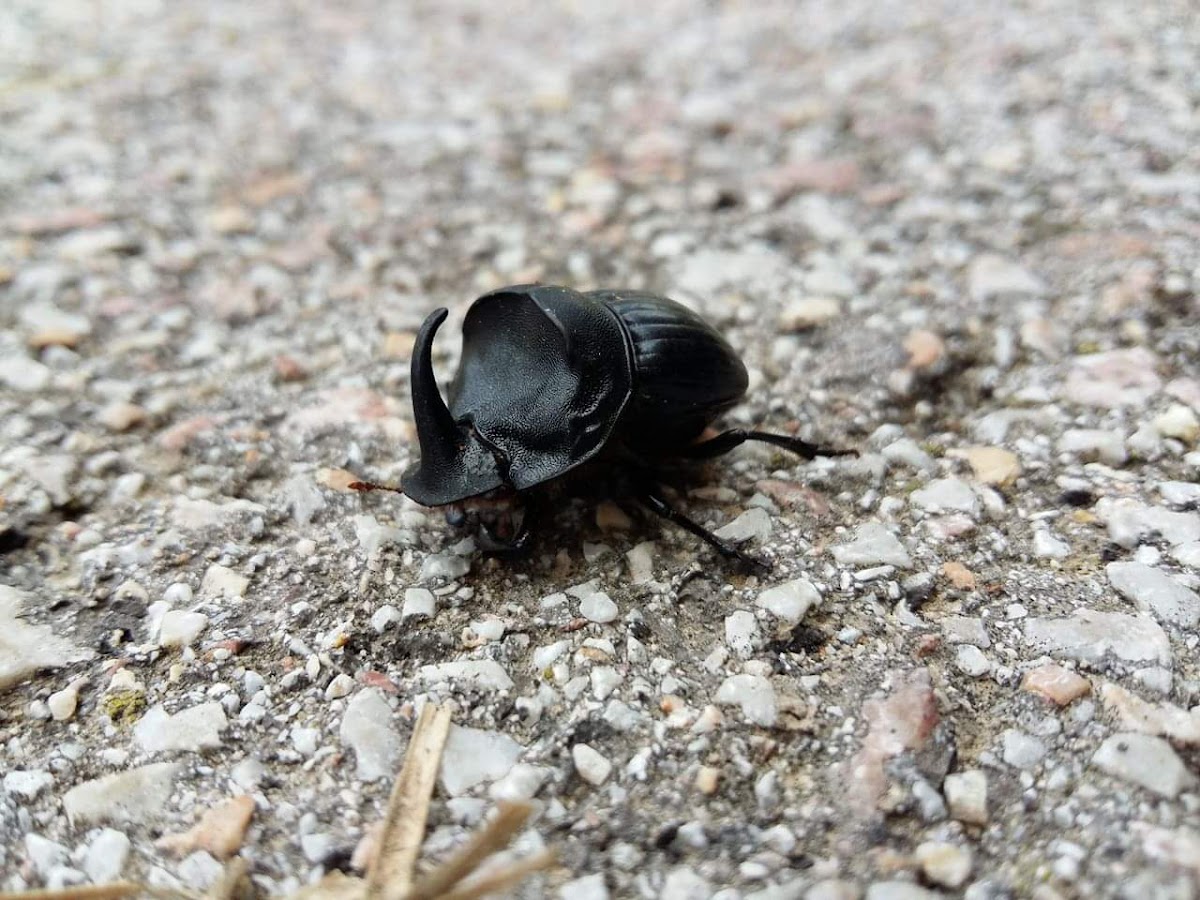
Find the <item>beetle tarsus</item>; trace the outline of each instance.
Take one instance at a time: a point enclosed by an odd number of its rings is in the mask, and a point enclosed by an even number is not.
[[[386,485],[378,483],[366,481],[354,481],[347,485],[347,489],[359,492],[384,491],[404,494],[403,489],[399,487]]]
[[[764,574],[770,571],[771,566],[768,562],[745,552],[718,537],[693,520],[674,508],[650,485],[643,485],[640,494],[640,499],[653,512],[677,525],[710,545],[724,558],[744,567],[754,574]]]
[[[824,447],[787,435],[743,429],[732,429],[721,433],[703,442],[691,445],[682,451],[683,456],[695,459],[710,459],[724,454],[748,441],[757,441],[771,444],[790,451],[808,460],[820,457],[857,456],[858,451]]]

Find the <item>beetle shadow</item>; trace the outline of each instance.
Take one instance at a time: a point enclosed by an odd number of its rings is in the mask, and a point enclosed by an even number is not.
[[[686,496],[687,488],[708,481],[700,474],[712,465],[705,461],[678,462],[665,471],[624,460],[598,460],[587,464],[558,481],[506,497],[503,504],[491,501],[481,509],[458,508],[448,511],[447,522],[461,534],[475,536],[476,545],[487,557],[499,559],[516,568],[524,568],[526,563],[582,543],[589,528],[577,510],[594,511],[602,502],[613,501],[634,520],[635,544],[637,531],[651,532],[654,519],[666,519],[711,546],[729,565],[748,574],[763,575],[771,569],[770,563],[719,537],[675,507],[671,494]]]

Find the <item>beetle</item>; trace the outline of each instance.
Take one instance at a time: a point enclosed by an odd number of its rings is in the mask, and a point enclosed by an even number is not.
[[[703,438],[713,420],[743,399],[749,383],[746,367],[725,338],[696,313],[667,297],[631,290],[576,291],[560,286],[525,284],[501,288],[475,299],[464,317],[461,363],[444,402],[433,373],[431,347],[448,311],[440,307],[425,319],[416,337],[411,363],[411,392],[421,458],[403,473],[399,489],[362,481],[350,485],[357,490],[394,489],[426,507],[450,507],[452,520],[463,521],[462,504],[482,505],[534,489],[602,456],[619,460],[632,473],[636,496],[651,510],[708,543],[726,559],[761,568],[764,564],[701,526],[667,503],[652,474],[670,460],[715,458],[748,441],[767,442],[803,457],[855,455],[855,451],[825,448],[791,436],[736,428]],[[483,527],[487,551],[520,550],[530,535],[527,515],[514,541],[499,542]]]

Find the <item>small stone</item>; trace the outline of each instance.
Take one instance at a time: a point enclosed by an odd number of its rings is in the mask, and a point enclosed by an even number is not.
[[[735,656],[740,659],[748,659],[754,654],[756,646],[760,643],[760,635],[757,620],[752,612],[745,610],[737,610],[725,618],[725,636],[726,642]]]
[[[55,779],[49,772],[38,770],[14,770],[6,774],[3,779],[3,788],[7,794],[21,798],[27,801],[33,800],[47,788],[54,784]]]
[[[1077,357],[1063,385],[1062,394],[1064,399],[1082,405],[1104,408],[1141,407],[1160,390],[1161,382],[1156,372],[1158,361],[1156,356],[1143,346]]]
[[[973,517],[979,516],[981,504],[978,496],[966,482],[956,478],[945,478],[932,481],[927,486],[912,493],[911,500],[916,506],[930,513],[961,512]]]
[[[467,558],[451,553],[438,553],[426,557],[422,564],[419,578],[420,582],[441,581],[451,581],[465,576],[470,570],[470,562]]]
[[[54,869],[65,864],[68,858],[68,851],[66,847],[35,833],[27,833],[24,837],[24,844],[27,857],[35,870],[43,880],[47,880]]]
[[[577,743],[572,746],[571,751],[575,768],[581,778],[590,784],[598,786],[604,783],[611,773],[613,766],[609,760],[586,743]]]
[[[586,563],[591,564],[611,554],[613,551],[611,546],[607,544],[589,542],[585,541],[582,546],[584,559]]]
[[[326,687],[324,694],[325,699],[328,701],[339,699],[347,696],[353,691],[355,683],[353,678],[349,675],[345,673],[339,673],[332,679]]]
[[[462,795],[479,784],[496,781],[508,774],[526,749],[502,732],[468,728],[452,725],[439,770],[440,783],[444,791],[452,797]]]
[[[603,873],[597,873],[572,880],[565,883],[559,888],[558,897],[562,900],[609,900],[609,892],[605,882]]]
[[[946,843],[926,841],[916,847],[914,857],[926,878],[934,884],[954,889],[960,888],[970,875],[973,864],[972,854],[969,849]]]
[[[259,787],[267,773],[266,767],[257,759],[253,757],[247,757],[236,764],[230,772],[230,777],[234,784],[246,791],[253,791]]]
[[[1153,418],[1153,425],[1160,434],[1166,437],[1178,439],[1187,445],[1194,445],[1200,437],[1200,421],[1190,408],[1181,404],[1173,404],[1165,412]]]
[[[610,666],[594,666],[590,673],[590,678],[593,696],[599,701],[606,700],[621,683],[622,675],[617,668]]]
[[[968,274],[968,290],[972,298],[979,303],[987,303],[998,298],[1041,296],[1047,292],[1044,282],[1018,263],[994,254],[982,254],[971,262]]]
[[[638,544],[625,554],[631,582],[636,585],[646,584],[653,580],[654,573],[653,568],[653,560],[654,542],[647,541]]]
[[[1047,527],[1035,527],[1032,545],[1032,551],[1035,558],[1044,559],[1064,559],[1070,556],[1071,548],[1067,542],[1053,534]]]
[[[1036,766],[1044,757],[1047,751],[1044,743],[1037,738],[1016,729],[1007,729],[1002,735],[1002,757],[1005,763],[1019,769],[1030,769]]]
[[[500,691],[512,689],[513,682],[503,668],[495,660],[467,660],[422,666],[419,671],[420,679],[428,683],[447,682],[460,682],[468,686]]]
[[[976,578],[973,572],[960,562],[950,561],[943,564],[941,571],[943,576],[950,582],[952,586],[960,590],[974,590],[976,586]]]
[[[1171,704],[1154,704],[1146,701],[1116,684],[1109,683],[1102,686],[1100,694],[1105,706],[1116,714],[1124,728],[1141,733],[1167,737],[1174,745],[1189,746],[1200,745],[1200,705],[1189,711]]]
[[[179,855],[189,854],[197,850],[203,850],[220,860],[228,859],[240,850],[255,809],[255,803],[249,796],[243,795],[229,799],[206,811],[196,825],[187,832],[165,836],[156,842],[156,846]]]
[[[715,794],[718,787],[721,771],[719,768],[710,766],[701,766],[697,773],[695,781],[695,785],[698,791],[707,796]]]
[[[293,727],[290,731],[290,736],[293,748],[303,757],[310,757],[315,754],[320,744],[321,732],[315,728]]]
[[[1119,593],[1134,603],[1141,612],[1151,612],[1162,622],[1177,625],[1185,629],[1193,629],[1200,621],[1200,596],[1167,574],[1151,566],[1136,562],[1112,562],[1107,565],[1106,572],[1110,582]]]
[[[366,689],[355,695],[348,703],[339,730],[341,742],[354,752],[357,764],[356,775],[362,781],[376,781],[393,773],[401,748],[400,736],[391,724],[393,712],[381,693],[374,689]]]
[[[579,609],[580,615],[592,622],[603,624],[609,623],[615,620],[620,612],[616,604],[605,592],[596,592],[587,595],[580,600]]]
[[[901,589],[910,606],[915,609],[927,601],[933,594],[936,588],[936,583],[934,575],[928,572],[920,572],[905,578],[901,584]]]
[[[842,879],[824,879],[813,884],[803,896],[803,900],[861,900],[862,894],[860,887],[854,882]]]
[[[1165,501],[1169,504],[1180,509],[1186,509],[1200,506],[1200,483],[1196,482],[1173,481],[1159,482],[1158,489]]]
[[[1042,696],[1059,706],[1065,706],[1090,692],[1090,682],[1075,672],[1053,664],[1047,664],[1031,670],[1026,673],[1022,681],[1022,689]]]
[[[617,531],[629,531],[633,526],[633,521],[623,509],[611,500],[605,500],[597,505],[595,515],[596,525],[602,532],[609,533]]]
[[[146,410],[138,405],[124,401],[115,401],[102,408],[95,417],[99,423],[110,430],[116,432],[124,432],[144,423],[148,417]]]
[[[189,751],[218,747],[222,745],[221,732],[229,725],[223,706],[217,702],[208,702],[181,711],[170,716],[161,705],[154,706],[144,714],[134,727],[134,737],[140,747],[150,753],[184,750]]]
[[[67,792],[63,798],[63,807],[73,826],[104,822],[121,822],[138,823],[146,821],[163,809],[170,798],[182,767],[174,763],[155,763],[81,783]]]
[[[301,849],[304,856],[309,862],[315,865],[323,864],[327,860],[334,849],[335,844],[333,836],[326,832],[312,832],[301,835],[300,840]]]
[[[224,566],[214,564],[207,569],[203,578],[200,589],[200,596],[212,598],[240,598],[245,596],[249,583],[249,579]]]
[[[1167,799],[1173,799],[1183,790],[1196,783],[1196,777],[1189,772],[1169,743],[1161,738],[1133,732],[1122,732],[1111,736],[1103,742],[1092,758],[1092,764],[1107,774],[1140,786]]]
[[[533,799],[544,784],[552,777],[553,771],[547,767],[521,763],[517,763],[503,776],[494,782],[489,789],[489,796],[496,800],[525,801]]]
[[[664,880],[662,889],[658,896],[658,900],[710,900],[713,896],[713,890],[708,881],[689,867],[679,866],[669,871]]]
[[[1068,429],[1060,438],[1057,445],[1059,452],[1068,453],[1086,461],[1097,461],[1113,466],[1122,466],[1127,460],[1128,456],[1124,437],[1120,432],[1100,429]]]
[[[402,620],[423,619],[432,619],[436,611],[436,599],[432,592],[423,588],[410,588],[405,591],[401,614]]]
[[[234,205],[226,205],[211,210],[208,216],[209,227],[220,234],[252,233],[257,225],[254,216],[243,207]]]
[[[1142,686],[1153,692],[1163,696],[1169,695],[1173,687],[1173,675],[1170,669],[1154,666],[1135,669],[1132,674],[1135,681]]]
[[[806,579],[795,579],[762,591],[757,597],[756,604],[789,626],[793,626],[801,622],[810,609],[820,602],[821,596],[814,584]]]
[[[947,616],[939,621],[948,642],[954,644],[970,644],[983,649],[991,647],[991,641],[982,619],[977,617]]]
[[[47,699],[46,703],[52,717],[56,721],[67,721],[74,717],[78,705],[79,691],[84,682],[82,679],[77,679],[62,690],[51,694]]]
[[[750,674],[739,674],[727,677],[716,692],[715,703],[722,705],[735,705],[740,707],[744,717],[753,724],[772,728],[777,721],[778,707],[774,689],[767,677]]]
[[[853,538],[847,543],[831,546],[831,552],[838,563],[845,566],[893,565],[899,568],[911,568],[911,558],[897,537],[883,525],[878,523],[870,523],[857,528]]]
[[[196,641],[208,625],[208,617],[202,613],[177,610],[169,610],[163,614],[159,627],[157,639],[160,646],[169,648],[176,647],[188,647]]]
[[[984,825],[988,823],[987,797],[988,793],[988,783],[986,774],[982,770],[975,769],[947,775],[944,780],[943,790],[951,817],[967,824]]]
[[[1017,455],[1000,447],[978,446],[968,448],[962,452],[972,469],[975,478],[985,484],[996,486],[1010,486],[1020,475],[1022,470]]]
[[[992,665],[984,653],[975,646],[964,644],[958,647],[956,651],[956,665],[963,673],[973,677],[981,677],[991,671]]]
[[[92,327],[90,320],[86,316],[65,311],[49,303],[37,302],[21,306],[19,315],[22,325],[27,333],[27,341],[30,347],[40,349],[52,346],[76,347],[80,341],[91,333]]]
[[[805,331],[825,325],[841,315],[842,305],[838,298],[827,296],[807,296],[788,303],[784,308],[779,319],[779,330],[786,333]]]
[[[1115,500],[1107,497],[1101,499],[1095,506],[1096,515],[1107,523],[1109,537],[1114,543],[1131,550],[1151,537],[1158,537],[1173,546],[1200,540],[1200,513],[1190,512],[1179,512],[1156,506],[1151,506],[1126,498]]]
[[[765,509],[754,507],[746,510],[731,522],[714,532],[718,538],[735,543],[739,543],[755,540],[761,542],[769,537],[772,525],[769,513]]]
[[[889,463],[904,465],[921,472],[931,472],[937,469],[936,460],[931,456],[914,440],[907,438],[902,438],[891,443],[883,448],[882,454]]]
[[[1155,621],[1149,617],[1080,609],[1068,618],[1030,618],[1024,624],[1024,633],[1027,641],[1043,652],[1091,665],[1100,665],[1109,655],[1129,663],[1155,662],[1170,667],[1172,660],[1170,644],[1165,633]]]
[[[131,849],[131,842],[128,836],[121,832],[110,828],[104,828],[98,833],[87,846],[82,863],[83,870],[93,884],[99,885],[118,880],[123,871]]]
[[[29,624],[18,617],[23,604],[32,600],[32,595],[7,585],[0,585],[0,689],[4,689],[25,679],[41,669],[57,668],[72,662],[89,659],[95,656],[91,651],[75,647],[71,642],[55,634],[51,627]]]
[[[901,881],[873,882],[867,889],[865,900],[945,900],[944,895],[919,886],[911,882]]]
[[[378,634],[382,634],[391,626],[396,623],[401,621],[402,617],[400,611],[394,606],[390,604],[386,604],[378,608],[373,614],[370,621],[373,630]]]
[[[502,639],[507,629],[506,622],[502,619],[492,616],[488,616],[482,619],[472,620],[468,626],[468,631],[475,641],[482,643],[497,642]]]
[[[916,751],[924,746],[938,724],[939,714],[929,671],[925,668],[917,668],[905,673],[896,673],[886,694],[871,697],[862,704],[861,717],[867,722],[867,733],[859,750],[844,766],[848,782],[847,799],[851,807],[860,815],[868,815],[877,809],[887,787],[888,777],[886,767],[887,762],[904,751]]]
[[[941,362],[945,354],[945,344],[941,336],[934,332],[922,329],[910,332],[903,341],[903,348],[910,355],[905,367],[911,371],[919,371],[932,369]]]

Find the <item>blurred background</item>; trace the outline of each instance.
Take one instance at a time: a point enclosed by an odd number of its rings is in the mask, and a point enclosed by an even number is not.
[[[280,381],[379,382],[378,362],[406,360],[413,329],[433,305],[455,308],[496,285],[532,280],[661,290],[734,327],[733,340],[775,379],[802,371],[809,386],[851,379],[857,389],[911,392],[903,336],[927,331],[926,356],[989,328],[1001,297],[1022,305],[995,338],[1053,356],[1069,345],[1069,323],[1111,325],[1132,295],[1187,291],[1194,261],[1196,192],[1194,5],[1179,3],[581,3],[105,3],[64,1],[51,4],[10,2],[0,16],[0,267],[12,354],[76,346],[86,334],[130,378],[201,366],[226,370],[225,385],[260,394],[265,373]],[[1154,54],[1145,78],[1125,78],[1133,54]],[[405,378],[402,365],[381,384]]]

